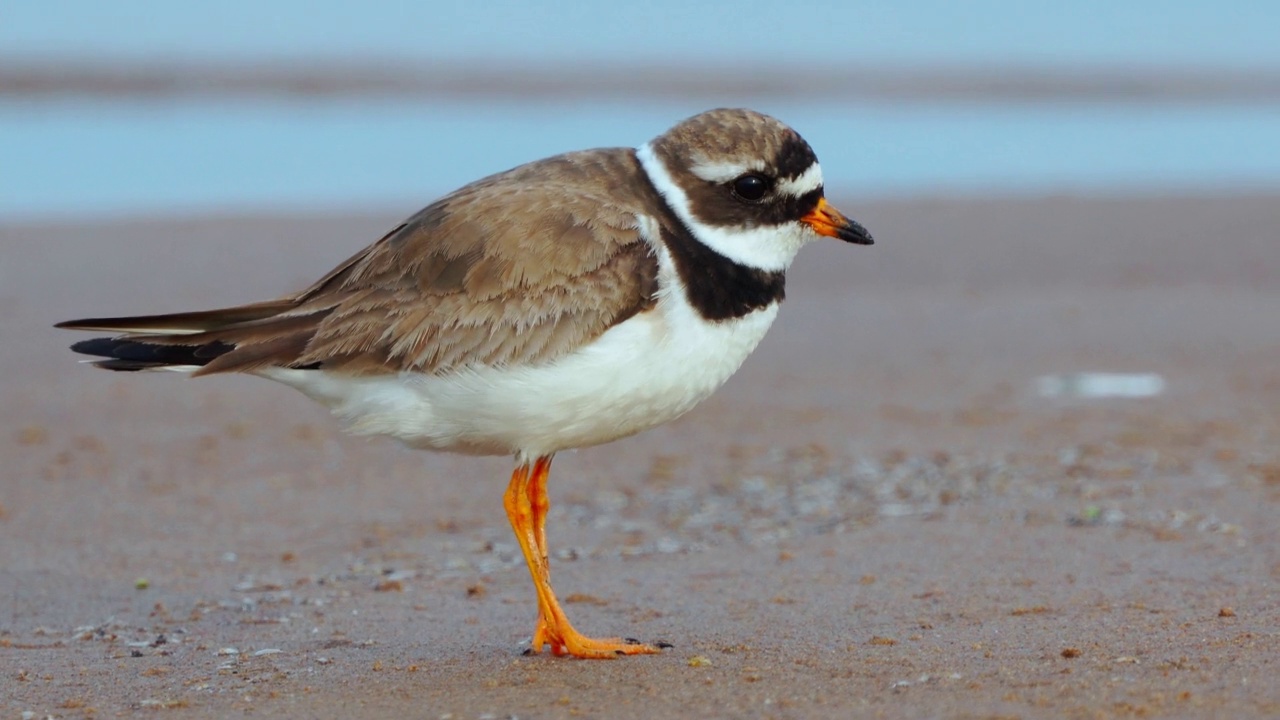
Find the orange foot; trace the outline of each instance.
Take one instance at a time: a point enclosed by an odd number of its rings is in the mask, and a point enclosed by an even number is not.
[[[522,464],[514,471],[504,499],[504,505],[530,571],[538,598],[539,618],[528,654],[538,654],[548,645],[554,655],[602,659],[625,655],[652,654],[672,646],[666,643],[646,644],[630,638],[595,639],[584,636],[573,628],[562,609],[551,586],[545,534],[545,521],[549,503],[546,492],[546,483],[551,457],[539,457],[532,465]]]
[[[545,646],[549,646],[553,655],[597,659],[607,659],[624,655],[655,654],[674,646],[664,642],[649,644],[632,638],[606,638],[600,639],[583,636],[568,623],[567,619],[561,614],[562,624],[557,628],[552,628],[540,614],[530,648],[526,651],[527,655],[539,654]]]

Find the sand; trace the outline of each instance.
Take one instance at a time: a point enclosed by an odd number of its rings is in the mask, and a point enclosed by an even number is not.
[[[501,508],[510,461],[415,453],[387,441],[347,438],[322,409],[289,390],[257,379],[110,374],[79,366],[65,345],[81,336],[49,327],[68,317],[193,309],[269,297],[307,284],[412,209],[358,217],[226,217],[0,227],[0,717],[235,716],[486,718],[651,717],[1275,717],[1280,709],[1280,272],[1280,195],[1226,197],[970,199],[837,203],[869,227],[880,243],[871,248],[826,245],[806,249],[790,276],[789,300],[774,331],[720,394],[678,422],[607,446],[559,455],[552,473],[550,533],[556,586],[579,628],[674,643],[663,655],[603,662],[521,655],[536,616],[532,589]],[[1041,396],[1037,377],[1091,371],[1159,374],[1167,388],[1159,397],[1115,400]]]

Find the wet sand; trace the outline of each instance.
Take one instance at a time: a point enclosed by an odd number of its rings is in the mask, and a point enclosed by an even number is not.
[[[413,209],[372,216],[211,218],[0,228],[0,715],[7,717],[227,716],[492,718],[643,717],[1276,717],[1280,708],[1280,418],[1280,196],[837,202],[874,231],[876,247],[809,247],[790,274],[789,299],[773,332],[722,392],[678,422],[611,445],[559,455],[552,474],[549,530],[556,586],[582,630],[675,643],[663,655],[604,662],[521,656],[535,617],[533,592],[501,508],[510,461],[412,453],[387,441],[346,438],[322,409],[287,389],[256,379],[111,374],[77,366],[66,345],[81,335],[51,329],[52,322],[78,316],[194,309],[269,297],[305,285]],[[1168,390],[1156,398],[1093,400],[1038,396],[1036,377],[1083,371],[1161,374]]]

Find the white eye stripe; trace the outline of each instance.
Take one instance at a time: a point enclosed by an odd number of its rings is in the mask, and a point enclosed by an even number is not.
[[[752,172],[760,172],[764,170],[764,162],[757,162],[746,165],[731,163],[720,163],[704,162],[691,165],[690,170],[693,174],[703,180],[714,183],[727,183],[745,174]]]
[[[746,165],[731,163],[697,163],[689,167],[692,174],[703,180],[714,183],[727,183],[751,172],[761,172],[765,170],[763,161]],[[780,193],[799,198],[821,188],[824,183],[821,166],[815,161],[805,172],[795,178],[779,180],[775,187]]]

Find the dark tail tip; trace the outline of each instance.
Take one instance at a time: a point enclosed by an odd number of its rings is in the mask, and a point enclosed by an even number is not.
[[[107,359],[92,363],[97,367],[120,371],[134,371],[160,367],[183,365],[204,366],[216,358],[234,349],[234,345],[216,341],[200,345],[172,345],[146,342],[145,340],[101,337],[79,341],[70,346],[73,351],[82,354]]]

